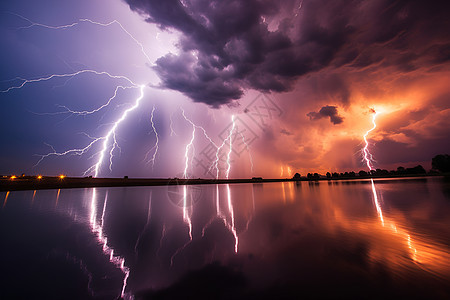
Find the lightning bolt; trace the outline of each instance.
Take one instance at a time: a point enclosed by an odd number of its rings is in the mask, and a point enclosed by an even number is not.
[[[22,83],[17,86],[13,86],[1,91],[0,92],[7,93],[15,89],[22,89],[28,84],[37,83],[57,78],[72,78],[84,74],[105,75],[111,79],[115,79],[124,80],[130,84],[130,86],[124,86],[120,85],[116,87],[114,94],[106,103],[95,109],[90,111],[73,111],[66,107],[63,107],[67,110],[63,113],[70,113],[76,115],[86,115],[95,113],[110,105],[112,101],[116,98],[119,89],[124,89],[139,88],[139,86],[126,76],[114,75],[104,71],[99,71],[88,69],[75,72],[63,74],[54,74],[49,76],[33,79],[21,79]],[[113,140],[113,145],[110,152],[110,170],[112,170],[112,161],[113,153],[116,148],[121,149],[118,145],[115,133],[118,123],[122,122],[128,112],[136,108],[134,106],[130,109],[126,110],[124,114],[114,125],[111,131],[106,136],[95,138],[90,137],[92,141],[82,148],[71,149],[62,152],[58,152],[50,145],[46,144],[51,147],[53,151],[43,155],[38,155],[40,158],[34,166],[35,167],[39,165],[43,160],[51,156],[57,156],[76,155],[80,156],[84,154],[94,146],[99,141],[104,140],[104,148],[100,154],[100,160],[96,165],[91,167],[83,173],[85,175],[95,168],[95,176],[97,177],[99,172],[99,168],[104,156],[104,151],[106,151],[105,145],[107,145],[111,136]],[[140,86],[142,94],[143,86]]]
[[[119,89],[123,89],[123,90],[127,89],[138,88],[138,87],[139,86],[136,85],[132,86],[117,86],[112,97],[110,97],[106,103],[92,110],[88,111],[89,110],[80,111],[76,111],[69,108],[67,106],[59,105],[59,107],[65,109],[64,111],[53,113],[45,113],[48,114],[53,114],[51,115],[58,114],[69,113],[75,115],[80,115],[84,116],[96,113],[109,106],[111,103],[117,96]]]
[[[196,125],[195,127],[194,123],[190,122],[192,125],[192,136],[188,144],[186,145],[184,157],[185,157],[185,166],[183,176],[184,180],[188,178],[188,173],[187,175],[189,164],[189,150],[194,147],[193,144],[195,137]],[[182,110],[182,114],[185,119],[188,120],[184,113],[184,110]]]
[[[216,143],[210,138],[205,129],[201,126],[197,125],[185,115],[185,113],[184,109],[180,107],[180,109],[182,113],[183,118],[192,126],[192,136],[189,142],[186,146],[185,151],[185,167],[183,175],[186,180],[188,177],[188,173],[187,175],[189,164],[189,152],[192,147],[192,155],[193,157],[194,148],[193,143],[195,139],[195,135],[196,129],[197,129],[201,130],[205,138],[217,149],[218,149],[218,147]]]
[[[136,100],[134,105],[123,112],[122,116],[116,121],[112,127],[104,137],[103,148],[101,152],[100,151],[100,156],[98,162],[93,166],[86,171],[88,172],[93,169],[95,170],[95,177],[98,177],[101,165],[108,147],[110,139],[112,138],[114,142],[110,150],[110,163],[109,168],[112,172],[112,164],[113,152],[117,146],[116,134],[116,130],[120,124],[125,120],[128,114],[139,107],[140,102],[144,96],[144,90],[145,86],[141,84],[140,91],[140,96]]]
[[[363,158],[369,170],[370,171],[374,169],[373,166],[372,161],[373,163],[373,157],[368,148],[369,148],[369,143],[367,139],[367,137],[370,133],[372,131],[377,127],[375,120],[378,113],[373,109],[371,109],[372,114],[373,112],[372,121],[373,127],[364,134],[363,138],[365,142],[365,145],[363,149],[362,148]]]
[[[116,24],[136,43],[140,48],[142,53],[146,58],[149,62],[153,64],[153,63],[150,58],[145,51],[143,44],[136,39],[129,31],[124,28],[124,27],[119,21],[115,20],[112,21],[108,23],[102,23],[90,20],[91,19],[81,19],[78,21],[83,22],[89,22],[89,23],[105,27],[112,26],[110,25]]]
[[[52,26],[35,22],[21,15],[12,12],[8,12],[8,13],[16,16],[30,23],[28,26],[19,27],[18,30],[28,29],[34,27],[40,27],[48,29],[52,29],[56,30],[67,29],[79,25],[83,22],[104,27],[108,27],[112,25],[117,24],[125,34],[129,36],[139,47],[142,53],[151,64],[154,65],[150,58],[147,54],[144,47],[142,43],[131,34],[119,21],[115,20],[107,23],[103,23],[95,21],[88,19],[79,19],[78,22],[74,22],[66,25]]]
[[[19,78],[23,82],[17,86],[12,86],[4,90],[0,91],[2,93],[7,93],[11,91],[11,90],[20,89],[29,84],[39,82],[48,81],[55,78],[67,78],[67,77],[71,78],[82,74],[89,73],[97,75],[105,75],[112,79],[121,79],[126,81],[130,83],[134,88],[139,87],[139,85],[135,84],[132,80],[125,76],[119,75],[113,75],[105,71],[99,71],[88,69],[84,69],[86,70],[81,70],[76,72],[63,74],[54,74],[44,77],[33,79],[27,79]]]
[[[84,154],[94,146],[99,141],[103,140],[103,146],[102,150],[98,153],[99,157],[97,163],[87,169],[84,173],[84,175],[94,172],[94,176],[98,177],[102,164],[108,150],[109,148],[109,168],[112,172],[112,168],[114,153],[115,150],[120,148],[117,141],[116,135],[116,131],[119,126],[127,117],[129,113],[137,109],[140,103],[144,96],[144,90],[145,86],[141,84],[140,89],[140,95],[135,101],[134,105],[123,112],[120,118],[115,121],[109,131],[104,136],[93,139],[88,145],[83,148],[67,150],[63,152],[58,152],[52,147],[53,152],[43,155],[38,155],[41,157],[35,166],[36,166],[46,158],[52,156],[78,155],[80,156]]]
[[[232,149],[232,134],[235,129],[235,119],[233,114],[232,117],[232,127],[230,131],[230,133],[228,137],[229,141],[229,149],[227,157],[227,166],[226,175],[226,179],[229,179],[229,174],[231,169],[231,165],[230,161]]]
[[[217,148],[215,161],[213,162],[210,169],[213,167],[216,169],[216,179],[220,178],[219,177],[219,165],[220,155],[219,157],[221,150],[225,147],[227,140],[229,144],[229,150],[227,154],[227,160],[226,158],[227,167],[225,175],[226,173],[226,179],[228,179],[230,170],[231,168],[231,163],[230,159],[232,150],[232,134],[235,128],[235,122],[234,115],[232,115],[232,127],[229,132],[229,135],[223,140],[222,144],[218,147]]]
[[[75,115],[88,115],[93,114],[109,106],[116,97],[119,89],[124,89],[139,88],[141,95],[135,100],[135,104],[123,112],[120,118],[115,121],[110,129],[104,136],[92,139],[85,147],[67,150],[62,152],[57,152],[52,146],[52,152],[42,155],[38,155],[40,157],[35,166],[39,165],[44,159],[51,156],[82,155],[91,149],[98,142],[103,141],[103,145],[102,150],[98,153],[99,157],[97,163],[86,170],[83,174],[93,173],[98,177],[103,161],[109,148],[109,169],[112,170],[114,152],[118,149],[120,150],[116,135],[116,131],[119,126],[126,118],[129,113],[137,108],[144,95],[143,93],[144,86],[136,84],[126,76],[114,75],[104,71],[102,72],[88,69],[64,74],[54,74],[44,77],[33,79],[25,79],[17,77],[16,79],[22,82],[18,85],[14,85],[0,91],[2,93],[7,93],[13,90],[24,88],[26,85],[39,82],[43,82],[58,78],[69,78],[69,80],[76,76],[87,73],[98,75],[105,75],[112,79],[121,80],[125,80],[127,85],[120,85],[116,86],[113,96],[109,98],[107,102],[95,109],[91,110],[76,111],[64,106],[59,106],[65,110],[54,114],[65,113],[69,113]],[[116,20],[106,23],[102,23],[86,19],[81,19],[77,22],[71,24],[58,26],[52,26],[35,22],[18,14],[10,13],[30,23],[28,26],[21,27],[18,29],[28,29],[34,27],[39,27],[58,30],[67,29],[78,25],[82,22],[85,22],[96,25],[106,27],[116,24],[138,45],[142,53],[150,63],[151,61],[144,49],[143,44],[136,39],[121,23]],[[152,126],[157,138],[155,152],[151,161],[154,164],[158,148],[158,137],[152,119]]]
[[[75,22],[71,24],[58,26],[52,26],[44,24],[34,22],[27,18],[23,16],[13,12],[5,12],[7,13],[18,17],[24,20],[31,24],[30,25],[17,28],[18,30],[27,29],[34,27],[42,27],[48,29],[66,29],[78,25],[78,22]]]
[[[153,169],[158,151],[159,147],[159,137],[155,126],[154,119],[154,115],[155,107],[154,105],[151,112],[151,116],[150,120],[152,128],[154,134],[156,139],[155,144],[147,153],[145,157],[145,161],[151,152],[154,150],[152,157],[152,158],[147,162],[152,164],[152,169]]]
[[[210,138],[205,129],[201,126],[197,125],[185,115],[185,111],[181,108],[183,118],[192,126],[192,136],[189,142],[186,146],[185,151],[185,161],[184,178],[187,179],[188,177],[187,173],[189,166],[189,152],[192,152],[191,156],[193,156],[194,148],[194,144],[196,129],[201,130],[204,136],[213,146],[216,150],[215,159],[212,163],[209,169],[210,170],[214,168],[216,171],[216,178],[220,178],[219,177],[220,168],[219,167],[220,153],[226,145],[228,140],[229,148],[227,154],[227,160],[226,158],[227,167],[225,175],[228,180],[231,167],[231,157],[232,147],[233,133],[236,127],[234,114],[232,117],[232,127],[227,137],[223,140],[221,145],[219,146]]]
[[[369,171],[374,169],[372,162],[373,162],[373,157],[369,150],[369,143],[367,137],[370,133],[372,131],[377,127],[376,122],[376,116],[379,114],[373,109],[371,109],[372,115],[373,113],[372,120],[373,127],[365,133],[363,137],[365,142],[365,146],[362,150],[363,154],[363,158]],[[400,232],[394,222],[389,222],[389,227],[394,233],[402,235],[405,237],[406,243],[411,253],[412,259],[417,262],[417,250],[412,243],[410,234],[401,230]],[[382,227],[387,227],[381,206],[378,197],[376,188],[374,182],[373,178],[370,178],[371,182],[372,196],[373,200],[377,213],[378,217],[380,220]]]
[[[173,128],[173,113],[171,113],[170,118],[170,132],[171,130],[170,134],[171,138],[174,134],[175,136],[177,135]]]

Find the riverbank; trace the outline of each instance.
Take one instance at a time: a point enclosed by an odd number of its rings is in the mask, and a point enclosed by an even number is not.
[[[24,176],[11,179],[11,177],[4,177],[0,178],[0,191],[36,190],[47,189],[87,188],[98,187],[120,187],[143,186],[183,185],[220,184],[249,183],[287,182],[308,181],[334,181],[351,180],[391,178],[409,178],[437,176],[443,176],[446,174],[416,174],[414,175],[368,176],[311,179],[304,177],[294,179],[290,178],[280,179],[265,179],[257,177],[250,179],[203,179],[199,178],[195,179],[163,178],[154,179],[136,178],[101,178],[79,177],[70,177],[32,176]]]

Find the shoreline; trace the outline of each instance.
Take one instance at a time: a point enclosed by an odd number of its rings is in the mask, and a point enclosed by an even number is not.
[[[246,183],[294,182],[299,182],[306,181],[310,182],[327,181],[348,181],[372,179],[388,179],[409,178],[432,177],[447,176],[450,174],[406,174],[404,175],[368,176],[330,178],[308,178],[304,177],[300,178],[268,179],[259,178],[243,179],[203,179],[199,178],[195,179],[163,178],[152,179],[138,178],[99,178],[77,177],[43,177],[39,179],[35,176],[26,176],[13,179],[7,177],[0,178],[0,191],[13,191],[32,190],[55,189],[85,188],[104,187],[127,187],[150,186],[179,185],[227,184]]]

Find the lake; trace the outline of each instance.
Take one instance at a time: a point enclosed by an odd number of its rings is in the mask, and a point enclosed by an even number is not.
[[[450,299],[450,182],[447,177],[424,178],[302,182],[143,187],[71,189],[5,192],[0,193],[0,254],[2,299],[178,299],[327,299],[407,299]]]

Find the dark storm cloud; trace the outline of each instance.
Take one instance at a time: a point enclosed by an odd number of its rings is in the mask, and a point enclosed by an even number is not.
[[[311,112],[306,115],[312,120],[318,120],[320,119],[329,117],[331,122],[335,125],[343,122],[343,118],[339,115],[337,108],[334,106],[328,106],[328,105],[323,107],[318,111],[320,112]]]
[[[130,7],[145,16],[148,22],[154,23],[165,29],[174,29],[182,33],[179,43],[180,55],[169,54],[157,60],[155,69],[161,78],[163,87],[180,91],[195,101],[217,106],[240,98],[247,87],[264,92],[280,92],[289,90],[300,76],[327,68],[337,69],[345,67],[347,72],[365,70],[369,68],[386,68],[393,67],[400,72],[409,72],[420,68],[441,65],[450,61],[450,42],[447,35],[450,30],[448,14],[450,3],[446,1],[392,1],[388,0],[348,1],[304,1],[299,11],[299,1],[232,0],[228,1],[186,0],[181,2],[176,0],[126,0]],[[348,101],[348,93],[339,94],[343,102]]]

